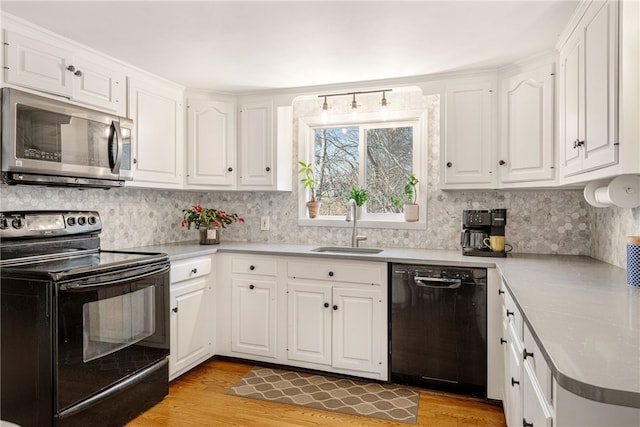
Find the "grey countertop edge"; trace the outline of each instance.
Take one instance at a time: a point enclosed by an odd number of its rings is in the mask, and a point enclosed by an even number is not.
[[[387,262],[442,265],[497,268],[542,353],[558,385],[570,392],[584,398],[598,402],[640,409],[640,392],[614,389],[584,382],[565,374],[559,370],[526,313],[526,308],[521,305],[517,294],[508,281],[512,280],[505,271],[509,258],[492,258],[463,256],[459,251],[419,249],[386,248],[379,254],[329,253],[311,252],[317,245],[296,245],[261,243],[226,242],[219,245],[200,245],[196,242],[182,242],[133,248],[129,250],[163,252],[167,253],[172,261],[198,256],[220,253],[246,253],[272,255],[295,256]],[[567,255],[563,258],[587,259],[590,257]],[[544,260],[545,255],[536,256]]]

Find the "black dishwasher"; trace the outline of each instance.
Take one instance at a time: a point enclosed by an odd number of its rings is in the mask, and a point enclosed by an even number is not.
[[[389,264],[391,306],[390,310],[391,328],[390,332],[391,348],[390,366],[392,382],[486,397],[487,371],[487,333],[486,294],[487,272],[485,268],[477,268],[423,265]]]

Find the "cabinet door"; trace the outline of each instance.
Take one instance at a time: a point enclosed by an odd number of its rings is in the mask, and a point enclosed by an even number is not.
[[[193,366],[199,362],[211,356],[209,331],[211,327],[208,313],[210,309],[207,303],[207,278],[200,278],[182,282],[178,285],[172,285],[171,292],[171,340],[169,377]]]
[[[271,187],[275,184],[276,171],[274,171],[275,163],[274,134],[273,126],[274,120],[273,112],[274,108],[272,102],[244,103],[240,108],[240,174],[239,183],[240,187]]]
[[[444,154],[442,158],[443,184],[448,185],[453,184],[452,189],[457,184],[463,184],[468,188],[476,187],[487,188],[495,185],[495,179],[493,159],[495,158],[494,123],[494,104],[493,83],[488,81],[450,85],[446,92],[446,129]]]
[[[355,371],[380,372],[382,342],[386,336],[385,331],[386,325],[382,325],[383,309],[381,290],[376,288],[368,289],[334,287],[333,292],[333,367],[347,369]]]
[[[66,68],[72,65],[70,51],[42,41],[34,39],[9,31],[5,31],[5,47],[6,51],[5,76],[6,82],[54,94],[70,97],[72,92],[72,81],[74,74]]]
[[[502,109],[501,148],[498,162],[501,182],[513,182],[550,180],[555,177],[554,160],[554,64],[549,64],[531,71],[519,74],[504,81],[501,88]]]
[[[508,402],[508,416],[506,419],[508,427],[518,426],[522,426],[522,377],[521,352],[519,351],[519,347],[513,339],[513,337],[511,337],[508,347],[509,357],[507,362],[509,365],[509,373],[507,386],[509,390],[507,394]]]
[[[151,183],[181,186],[182,178],[183,145],[182,128],[182,93],[174,87],[146,80],[131,78],[129,82],[129,100],[128,111],[129,115],[134,121],[134,134],[133,185]]]
[[[331,365],[332,289],[331,285],[313,284],[302,284],[289,282],[287,295],[288,301],[288,338],[287,345],[288,351],[287,355],[288,359],[327,365]]]
[[[272,281],[241,279],[233,278],[232,283],[231,314],[231,351],[261,356],[276,357],[276,282]]]
[[[583,45],[581,33],[577,33],[569,40],[560,53],[560,70],[561,80],[560,85],[561,89],[560,98],[560,143],[562,173],[566,176],[577,172],[582,168],[579,141],[584,141],[584,85]]]
[[[235,103],[207,100],[194,99],[189,101],[187,109],[188,115],[187,168],[187,184],[192,184],[233,187],[235,183],[236,171],[235,165],[236,161]]]
[[[502,323],[502,332],[501,341],[503,353],[503,384],[502,397],[503,407],[505,414],[505,419],[510,421],[511,405],[510,397],[512,392],[511,389],[512,387],[511,382],[512,374],[511,367],[510,338],[508,322],[505,317]]]
[[[74,55],[73,62],[76,69],[73,80],[73,99],[105,110],[109,110],[119,115],[125,115],[126,84],[125,75],[117,70],[104,61],[79,55]]]
[[[614,1],[609,1],[603,4],[594,3],[585,16],[584,39],[584,54],[585,117],[584,122],[585,128],[583,170],[598,168],[617,163],[618,149],[616,138],[617,124],[616,116],[617,96],[617,35],[618,3]]]

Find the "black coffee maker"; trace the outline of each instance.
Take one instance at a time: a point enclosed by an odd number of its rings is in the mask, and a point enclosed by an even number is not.
[[[489,210],[463,210],[463,228],[461,234],[462,255],[470,256],[501,257],[506,257],[505,245],[504,241],[505,237],[505,229],[507,221],[507,216],[506,209],[493,209]]]

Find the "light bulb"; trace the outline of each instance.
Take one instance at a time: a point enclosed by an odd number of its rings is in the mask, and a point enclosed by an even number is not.
[[[383,92],[383,96],[381,102],[381,115],[383,120],[386,120],[388,117],[389,113],[388,108],[388,103],[385,94],[384,90]]]
[[[324,102],[322,106],[322,111],[321,118],[323,123],[327,123],[328,119],[328,109],[327,98],[325,95],[324,100]]]
[[[352,112],[352,119],[354,122],[357,118],[357,103],[355,97],[355,92],[353,95],[353,99],[351,104]]]

